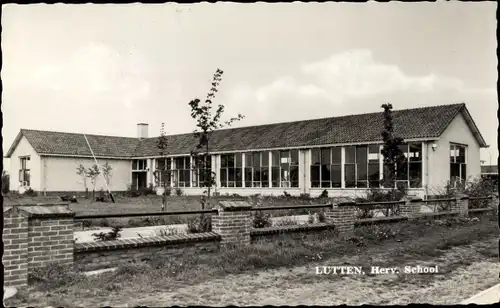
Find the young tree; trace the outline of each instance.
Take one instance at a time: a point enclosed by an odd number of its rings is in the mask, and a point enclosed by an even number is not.
[[[163,181],[163,185],[164,189],[162,201],[162,211],[166,211],[165,210],[167,206],[167,188],[169,181],[166,180],[170,178],[171,174],[166,164],[167,149],[168,145],[164,127],[164,123],[162,123],[161,126],[160,135],[158,139],[157,140],[157,147],[160,151],[160,153],[159,153],[165,161],[164,167],[162,171],[161,169],[159,172]]]
[[[106,162],[102,167],[101,171],[106,181],[107,185],[110,185],[110,181],[112,177],[112,169],[111,164],[110,166],[108,162]]]
[[[200,184],[207,188],[207,201],[208,203],[211,195],[211,186],[216,185],[215,176],[215,172],[211,171],[209,167],[211,165],[209,156],[210,150],[210,139],[212,134],[215,130],[230,126],[236,121],[242,120],[244,116],[240,114],[222,123],[221,118],[224,112],[224,105],[219,104],[214,114],[212,109],[214,100],[223,74],[223,70],[217,69],[213,76],[212,86],[203,103],[199,98],[190,101],[189,105],[191,108],[191,116],[196,122],[196,128],[193,135],[198,139],[198,143],[195,149],[191,153],[195,161],[195,167],[198,171],[198,176],[200,180]],[[202,202],[202,208],[204,208],[206,202]]]
[[[88,198],[88,194],[87,177],[88,177],[87,174],[85,167],[81,164],[77,167],[76,172],[76,174],[80,176],[82,179],[82,183],[83,183],[86,195],[87,200]]]
[[[94,164],[92,167],[88,168],[87,172],[87,177],[90,178],[91,182],[93,186],[93,195],[92,197],[94,201],[95,199],[95,191],[96,183],[97,179],[100,174],[100,172],[99,168],[97,164]]]
[[[381,106],[384,110],[383,114],[384,118],[384,128],[381,134],[384,142],[382,151],[384,168],[383,182],[383,186],[387,188],[394,188],[397,173],[401,168],[405,160],[404,152],[398,147],[403,144],[404,140],[394,134],[392,108],[392,104],[384,104]]]

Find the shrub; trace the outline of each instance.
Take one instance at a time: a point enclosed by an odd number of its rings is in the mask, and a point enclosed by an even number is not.
[[[37,194],[31,187],[27,189],[24,193],[25,196],[33,197],[37,195]]]
[[[310,194],[306,193],[301,193],[299,198],[303,200],[309,200],[311,199]]]
[[[132,189],[130,184],[128,185],[127,186],[127,191],[124,193],[126,197],[139,197],[141,194],[141,192],[135,189]]]
[[[177,187],[176,189],[175,187],[175,194],[178,196],[182,196],[183,194],[183,190],[181,188]]]
[[[212,228],[211,221],[211,215],[209,215],[201,214],[200,216],[193,219],[189,220],[187,224],[188,226],[188,232],[191,233],[198,233],[211,232]]]
[[[315,220],[315,215],[313,213],[309,213],[308,218],[308,223],[310,224],[314,224]]]
[[[171,196],[172,192],[172,188],[170,187],[166,187],[165,191],[164,191],[163,195],[170,196]]]
[[[123,228],[119,227],[113,227],[111,231],[107,233],[99,232],[101,233],[93,233],[92,236],[98,241],[105,241],[116,240],[121,236],[120,232],[121,232]]]
[[[253,227],[256,228],[261,228],[270,227],[272,224],[269,214],[266,214],[262,211],[256,211],[254,216],[253,217]]]
[[[324,190],[323,191],[319,197],[320,198],[328,198],[328,192],[326,189]]]
[[[5,194],[9,193],[10,191],[10,177],[8,173],[4,170],[2,172],[1,183],[2,181],[2,193]]]
[[[283,194],[284,197],[287,198],[291,197],[291,194],[287,193],[289,192],[284,191]]]
[[[162,227],[164,228],[155,229],[155,235],[158,236],[168,236],[177,235],[181,233],[181,231],[175,228],[169,227]],[[200,233],[198,232],[191,232],[194,233]],[[208,231],[207,231],[205,232],[210,232]]]
[[[143,188],[140,189],[140,193],[145,196],[150,195],[156,195],[156,194],[153,184],[150,184],[149,187]]]
[[[299,224],[298,221],[290,218],[284,218],[273,222],[273,226],[284,226],[297,225]]]
[[[320,211],[319,213],[318,211],[318,220],[321,224],[322,223],[326,222],[326,216],[324,211]]]

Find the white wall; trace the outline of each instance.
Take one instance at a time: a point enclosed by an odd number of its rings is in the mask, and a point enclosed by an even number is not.
[[[457,143],[467,145],[466,155],[467,159],[467,178],[475,177],[480,175],[480,148],[479,144],[469,128],[462,115],[460,113],[450,124],[440,138],[435,142],[437,146],[435,152],[429,145],[428,156],[428,184],[429,194],[445,186],[450,179],[450,143]]]
[[[10,168],[6,168],[10,176],[10,190],[18,190],[20,186],[19,177],[20,161],[20,157],[25,156],[30,156],[30,161],[27,162],[28,166],[27,166],[30,170],[30,186],[33,190],[38,191],[40,190],[40,185],[41,181],[40,174],[40,157],[33,148],[25,137],[23,136],[12,154],[10,160]]]
[[[81,164],[87,169],[95,164],[94,160],[90,158],[57,157],[53,156],[42,156],[42,184],[41,191],[84,191],[83,178],[76,174],[77,167]],[[98,164],[104,165],[107,161],[112,168],[109,186],[110,190],[115,191],[123,191],[127,190],[127,185],[130,185],[132,181],[132,169],[131,160],[102,159],[98,159]],[[96,191],[102,189],[106,190],[106,186],[103,178],[100,174],[96,182]],[[87,186],[90,192],[93,188],[90,179],[87,179]]]

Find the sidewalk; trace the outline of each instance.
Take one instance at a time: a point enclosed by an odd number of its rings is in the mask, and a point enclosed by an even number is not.
[[[479,305],[484,304],[488,304],[499,303],[500,301],[500,284],[498,284],[494,286],[477,294],[474,296],[460,303],[461,304],[465,305],[470,304],[477,304]]]

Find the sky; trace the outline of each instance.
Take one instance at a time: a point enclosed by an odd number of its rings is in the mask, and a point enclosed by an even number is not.
[[[210,87],[213,74],[218,67],[225,71],[214,103],[226,105],[225,119],[242,113],[246,118],[233,126],[244,126],[382,111],[381,104],[389,102],[397,109],[465,102],[490,149],[482,150],[481,159],[495,164],[498,156],[497,137],[498,118],[496,36],[496,2],[334,3],[243,4],[229,3],[104,5],[100,4],[71,5],[65,4],[3,5],[2,20],[3,144],[5,153],[21,128],[136,137],[138,122],[149,122],[149,136],[157,136],[164,121],[167,134],[193,132],[195,123],[190,116],[189,102],[195,98],[204,99]]]

